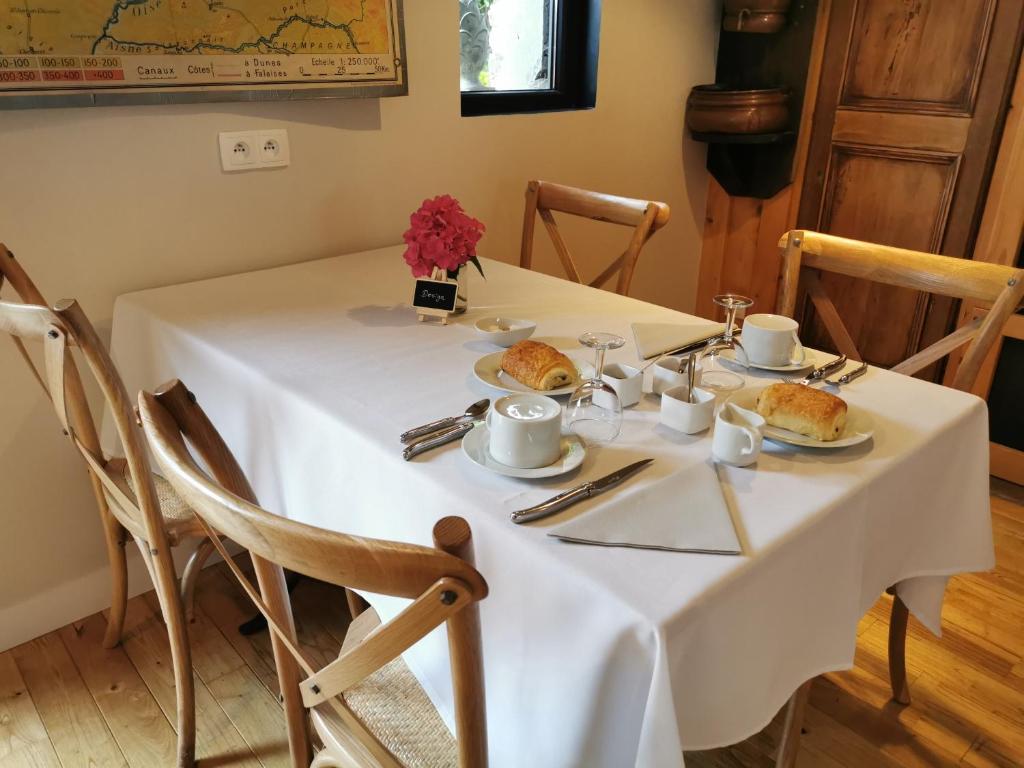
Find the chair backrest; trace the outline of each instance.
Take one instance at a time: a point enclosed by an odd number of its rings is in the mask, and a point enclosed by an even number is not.
[[[804,267],[803,284],[823,324],[840,352],[858,360],[863,358],[816,272],[829,272],[958,299],[971,299],[992,305],[986,315],[956,330],[895,366],[891,370],[911,375],[938,361],[966,343],[970,343],[952,381],[952,387],[966,391],[971,389],[984,360],[1008,319],[1024,302],[1024,269],[868,243],[810,231],[794,230],[783,235],[779,242],[783,252],[783,266],[777,312],[791,317],[795,315],[801,271]]]
[[[144,445],[127,392],[105,348],[88,318],[75,300],[63,300],[50,309],[38,290],[10,251],[0,245],[0,290],[5,278],[23,301],[19,302],[0,301],[0,330],[10,335],[52,403],[64,434],[70,439],[90,467],[92,479],[119,503],[108,506],[100,487],[94,486],[104,523],[111,514],[129,531],[150,544],[151,550],[166,550],[163,520]],[[97,427],[85,394],[79,370],[71,351],[74,347],[79,350],[100,389],[111,412],[135,489],[135,500],[127,497],[106,466],[100,445]],[[43,346],[43,371],[36,366],[25,347],[27,343],[37,343]]]
[[[321,529],[269,513],[258,506],[252,489],[231,453],[199,405],[180,381],[173,381],[152,394],[144,391],[139,396],[139,410],[150,445],[163,474],[207,526],[243,546],[257,559],[343,587],[415,599],[410,606],[322,669],[316,670],[296,646],[293,626],[279,626],[268,603],[287,604],[287,595],[281,578],[260,583],[262,595],[258,595],[228,556],[226,560],[287,651],[307,676],[297,687],[306,708],[328,704],[371,753],[390,764],[396,760],[353,716],[339,695],[385,665],[442,623],[447,623],[455,699],[460,766],[486,766],[486,739],[483,677],[477,602],[486,596],[488,585],[472,564],[470,527],[460,518],[445,518],[434,526],[435,549],[417,545],[352,536]],[[191,455],[186,439],[213,477],[208,476]]]
[[[583,280],[553,216],[554,211],[634,228],[627,249],[595,278],[588,283],[593,287],[601,287],[618,270],[619,275],[615,291],[622,295],[627,295],[641,250],[650,237],[670,220],[670,208],[664,203],[620,197],[537,180],[527,183],[521,250],[520,266],[530,270],[532,261],[535,218],[539,215],[547,230],[560,261],[569,279],[580,284]]]

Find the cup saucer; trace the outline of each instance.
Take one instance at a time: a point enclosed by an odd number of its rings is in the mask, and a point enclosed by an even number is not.
[[[791,363],[780,366],[770,366],[751,362],[749,367],[755,369],[776,372],[798,372],[806,369],[812,367],[814,360],[808,355],[802,363]],[[730,349],[720,350],[720,355],[723,360],[736,367],[742,369],[745,367],[742,362],[736,359],[736,354],[734,350]]]
[[[489,453],[488,446],[490,434],[486,424],[481,423],[476,425],[463,439],[462,448],[465,455],[474,463],[496,473],[511,477],[531,479],[552,477],[567,473],[580,466],[586,453],[582,440],[575,434],[563,435],[561,439],[561,455],[556,461],[549,465],[537,468],[516,468],[497,462]]]

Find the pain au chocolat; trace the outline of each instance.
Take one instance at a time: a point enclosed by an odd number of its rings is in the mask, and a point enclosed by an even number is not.
[[[546,391],[575,384],[577,380],[577,372],[574,364],[568,357],[553,347],[545,343],[531,340],[524,340],[513,345],[504,354],[501,361],[501,369],[519,382],[535,390]]]
[[[789,383],[779,383],[768,386],[759,393],[755,409],[770,425],[802,434],[824,442],[834,441],[842,434],[847,419],[847,404],[841,399],[829,393],[805,385]]]

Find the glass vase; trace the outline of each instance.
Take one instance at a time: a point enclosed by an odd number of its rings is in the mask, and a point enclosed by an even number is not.
[[[466,312],[468,308],[468,297],[469,275],[468,264],[454,271],[450,270],[447,271],[449,281],[454,280],[457,284],[456,303],[452,314],[462,314]]]

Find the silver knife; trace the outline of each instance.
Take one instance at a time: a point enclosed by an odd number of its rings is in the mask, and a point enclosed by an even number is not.
[[[539,519],[555,513],[585,499],[603,492],[619,484],[653,461],[652,457],[629,465],[597,480],[587,482],[535,506],[513,512],[510,517],[513,523],[523,523]]]
[[[833,380],[828,380],[826,383],[833,386],[845,385],[867,372],[868,364],[865,362],[853,370]]]
[[[805,385],[809,385],[822,379],[834,372],[842,369],[845,365],[847,361],[847,356],[843,354],[831,361],[815,369],[804,378],[796,383]]]
[[[403,451],[403,458],[407,461],[424,452],[456,440],[469,433],[480,420],[467,422],[447,427],[417,439],[405,447]]]

